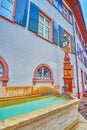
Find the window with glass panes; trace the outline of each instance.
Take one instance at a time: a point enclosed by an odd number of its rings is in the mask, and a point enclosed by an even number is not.
[[[50,79],[51,78],[49,70],[45,67],[40,67],[37,72],[36,74],[36,78],[41,79]]]
[[[1,63],[0,64],[0,76],[3,76],[3,67]]]
[[[63,15],[68,21],[69,19],[69,13],[68,9],[64,6],[63,7]]]
[[[50,20],[43,15],[41,13],[39,16],[39,21],[38,34],[43,37],[49,40],[50,38]]]
[[[1,15],[9,19],[12,19],[13,8],[14,4],[14,0],[1,0],[0,7],[0,15]]]

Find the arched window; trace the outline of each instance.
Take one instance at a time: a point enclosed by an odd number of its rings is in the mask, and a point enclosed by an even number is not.
[[[48,65],[44,64],[41,64],[37,66],[34,73],[33,83],[34,85],[38,82],[43,83],[47,83],[45,82],[53,84],[54,80],[53,77],[53,73],[51,69]]]
[[[41,67],[37,70],[36,74],[36,78],[39,79],[50,79],[51,78],[49,70],[45,67]]]
[[[0,56],[0,86],[7,86],[8,78],[8,66],[5,60]]]
[[[0,64],[0,77],[3,76],[3,67],[1,63]]]

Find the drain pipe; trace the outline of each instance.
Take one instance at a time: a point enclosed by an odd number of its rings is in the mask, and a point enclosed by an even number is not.
[[[73,32],[74,38],[75,50],[75,56],[76,68],[77,81],[77,85],[78,95],[79,100],[80,99],[80,95],[79,84],[78,69],[78,64],[77,57],[76,44],[75,39],[75,35],[74,24],[73,26]]]
[[[77,54],[76,47],[75,36],[75,32],[74,23],[74,19],[73,22],[73,33],[74,39],[75,51],[75,57],[76,65],[76,69],[77,81],[77,85],[78,97],[80,100],[80,94],[79,83],[78,70],[78,65]],[[74,7],[80,6],[79,5],[78,3],[77,6]],[[73,13],[73,8],[72,11]]]
[[[79,100],[80,98],[80,92],[79,87],[79,83],[78,70],[78,64],[76,51],[76,45],[75,47],[75,54],[76,64],[76,68],[77,80],[77,84],[78,96]]]

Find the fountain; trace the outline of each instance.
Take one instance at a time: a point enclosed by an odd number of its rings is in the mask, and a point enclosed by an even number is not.
[[[61,130],[70,128],[77,123],[78,123],[78,99],[68,94],[67,93],[65,97],[63,94],[63,96],[59,94],[59,90],[57,89],[60,87],[46,86],[29,86],[25,87],[21,86],[23,87],[3,87],[2,94],[0,98],[0,130],[25,130],[23,129],[30,130],[49,130],[47,129],[54,130]],[[16,91],[16,95],[15,93]]]

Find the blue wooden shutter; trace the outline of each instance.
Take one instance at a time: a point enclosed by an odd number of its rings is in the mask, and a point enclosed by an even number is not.
[[[53,0],[54,7],[55,6],[58,10],[58,0]]]
[[[69,10],[69,16],[71,25],[73,22],[72,12]]]
[[[60,25],[59,28],[59,46],[62,47],[63,46],[64,36],[64,30]]]
[[[54,43],[58,45],[58,25],[54,20],[53,25],[53,39]]]
[[[9,19],[13,19],[10,17],[12,16],[13,8],[13,3],[11,1],[5,0],[1,0],[0,5],[0,14],[5,17]]]
[[[39,15],[39,7],[38,6],[31,2],[30,7],[30,13],[29,22],[28,29],[36,33],[38,33],[38,29]]]
[[[62,13],[62,0],[58,0],[58,8],[61,13]]]
[[[72,52],[74,55],[76,51],[75,50],[75,43],[74,36],[71,35],[71,46]]]
[[[26,25],[27,18],[28,8],[28,0],[17,0],[17,4],[15,18],[15,22],[25,27]]]

